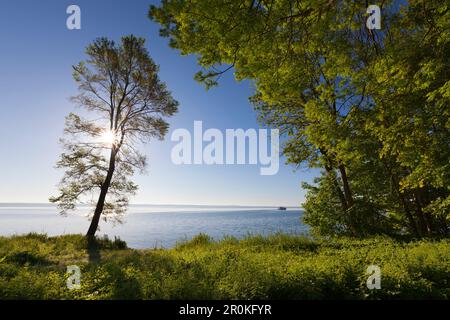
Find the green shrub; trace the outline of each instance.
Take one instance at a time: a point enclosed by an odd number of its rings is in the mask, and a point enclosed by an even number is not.
[[[231,237],[216,241],[203,233],[170,249],[154,249],[140,250],[126,249],[126,244],[122,240],[97,239],[95,249],[96,259],[92,259],[92,250],[82,235],[68,235],[56,237],[48,237],[44,235],[30,234],[24,236],[0,237],[0,299],[425,299],[448,299],[450,295],[450,241],[445,239],[422,241],[400,241],[385,237],[378,237],[361,240],[343,238],[314,240],[299,236],[276,234],[268,237],[248,236],[241,240]],[[66,286],[66,267],[73,264],[81,268],[81,289],[69,290]],[[369,290],[366,285],[367,277],[366,271],[369,264],[381,267],[381,290]]]

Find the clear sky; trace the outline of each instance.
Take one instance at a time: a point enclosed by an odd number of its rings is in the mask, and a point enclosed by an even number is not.
[[[178,128],[192,129],[194,120],[202,120],[204,128],[217,128],[221,130],[239,128],[259,128],[256,114],[248,100],[252,90],[249,82],[236,83],[231,72],[223,77],[219,86],[208,91],[193,80],[194,73],[199,70],[194,57],[180,56],[178,52],[168,47],[167,40],[158,36],[158,26],[147,18],[148,5],[156,1],[144,0],[102,0],[88,1],[76,0],[66,1],[62,0],[30,1],[1,1],[0,8],[0,172],[0,202],[47,202],[48,197],[55,194],[57,184],[63,173],[53,168],[62,150],[57,140],[62,136],[65,115],[77,109],[67,100],[71,96],[77,94],[77,89],[71,75],[71,66],[84,59],[85,46],[101,35],[118,41],[122,35],[133,34],[147,39],[146,44],[151,56],[160,67],[160,78],[166,83],[180,104],[180,112],[170,119],[171,130],[163,142],[155,141],[144,147],[149,161],[148,174],[134,178],[140,189],[132,202],[150,204],[258,205],[299,206],[304,199],[304,192],[300,186],[302,181],[311,181],[316,172],[285,165],[282,157],[278,174],[271,176],[260,176],[258,165],[176,165],[171,162],[170,152],[175,143],[169,140],[171,131]],[[66,25],[66,9],[71,3],[81,7],[81,30],[67,30]]]

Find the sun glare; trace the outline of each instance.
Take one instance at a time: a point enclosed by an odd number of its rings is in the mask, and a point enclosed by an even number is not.
[[[116,136],[113,131],[109,130],[106,130],[101,134],[100,139],[101,142],[109,145],[113,145],[116,141]]]

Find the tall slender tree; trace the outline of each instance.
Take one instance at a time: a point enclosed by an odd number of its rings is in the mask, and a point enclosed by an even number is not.
[[[112,217],[119,220],[126,210],[129,202],[129,196],[136,192],[137,186],[130,179],[136,170],[143,171],[146,166],[146,158],[139,150],[139,146],[153,138],[163,139],[168,129],[168,123],[163,119],[177,112],[178,103],[157,76],[158,68],[153,61],[144,45],[144,39],[130,35],[122,38],[119,45],[106,38],[99,38],[87,47],[86,53],[89,59],[73,66],[73,76],[78,86],[79,94],[70,99],[85,110],[85,118],[71,112],[66,118],[65,135],[61,140],[65,149],[56,167],[65,169],[65,173],[60,183],[59,195],[50,198],[50,202],[57,203],[61,213],[73,210],[79,202],[87,202],[95,205],[90,226],[86,234],[88,238],[94,238],[101,217]]]

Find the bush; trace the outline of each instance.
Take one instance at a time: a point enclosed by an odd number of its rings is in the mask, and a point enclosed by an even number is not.
[[[214,241],[207,235],[201,234],[186,242],[180,243],[173,249],[160,249],[140,250],[126,249],[126,244],[120,240],[97,239],[98,258],[94,262],[83,236],[73,235],[54,237],[33,234],[8,238],[0,237],[0,299],[7,299],[425,299],[448,299],[450,295],[450,241],[445,239],[432,241],[400,241],[385,237],[378,237],[362,240],[351,239],[313,240],[298,236],[278,234],[267,237],[249,236],[241,240],[229,236],[220,241]],[[77,264],[81,270],[81,289],[68,290],[66,286],[66,265]],[[381,290],[369,290],[366,285],[367,277],[366,271],[369,264],[381,267]]]

